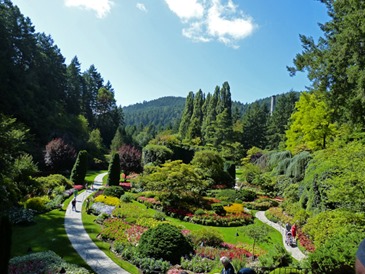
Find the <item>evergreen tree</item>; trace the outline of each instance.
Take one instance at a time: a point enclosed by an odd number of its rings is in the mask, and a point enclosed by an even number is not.
[[[84,182],[86,174],[88,168],[87,161],[88,163],[88,158],[87,151],[83,150],[79,152],[75,163],[71,172],[70,180],[76,185],[84,185]]]
[[[85,85],[81,73],[81,68],[80,70],[81,65],[76,55],[71,61],[70,65],[67,68],[66,73],[67,77],[66,90],[65,89],[66,95],[66,109],[68,113],[76,114],[77,115],[81,113],[81,96],[84,92]]]
[[[279,144],[285,140],[285,132],[288,128],[289,119],[295,108],[295,104],[298,100],[299,93],[292,91],[288,93],[278,97],[277,101],[276,106],[272,114],[268,120],[267,134],[268,142],[268,147],[270,150],[279,149]]]
[[[191,116],[189,126],[188,128],[187,139],[191,140],[197,138],[201,138],[201,131],[203,116],[202,108],[204,103],[204,96],[203,92],[200,90],[195,94],[194,98],[193,107],[193,112]]]
[[[120,126],[119,126],[116,131],[111,143],[110,148],[110,149],[112,153],[117,152],[120,147],[124,144],[126,143],[125,140],[126,133],[124,128]]]
[[[242,119],[243,128],[242,141],[243,146],[246,150],[252,147],[257,147],[263,149],[266,147],[266,135],[267,121],[269,112],[266,105],[260,105],[257,101],[249,107],[247,111],[244,115]]]
[[[186,100],[184,110],[182,116],[180,125],[179,129],[179,133],[182,139],[183,139],[187,138],[188,134],[188,130],[192,115],[194,107],[194,94],[193,92],[189,92],[189,93]]]
[[[209,100],[209,104],[207,104],[206,116],[205,116],[203,120],[202,131],[204,142],[206,144],[214,144],[215,142],[216,119],[217,113],[216,108],[217,110],[217,106],[219,95],[220,90],[219,86],[216,86],[214,94],[213,94]],[[208,94],[207,98],[210,95]]]
[[[115,153],[111,159],[109,164],[108,173],[108,180],[107,182],[109,186],[119,186],[120,181],[120,177],[121,171],[119,154],[117,153]]]

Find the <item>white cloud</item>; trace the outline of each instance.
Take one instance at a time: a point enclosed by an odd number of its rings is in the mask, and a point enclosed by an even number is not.
[[[146,6],[142,3],[137,3],[136,6],[138,9],[142,11],[147,13],[148,10],[147,10]]]
[[[215,40],[233,48],[238,48],[237,42],[252,34],[256,27],[251,17],[245,16],[241,10],[238,10],[238,6],[234,4],[233,0],[213,0],[209,1],[205,0],[165,0],[169,7],[181,20],[184,25],[182,32],[184,36],[196,42],[209,42]]]
[[[110,0],[64,0],[66,6],[69,7],[77,7],[82,8],[88,10],[93,10],[95,11],[98,18],[102,18],[106,16],[110,11],[113,4],[114,3]]]
[[[198,0],[165,0],[170,10],[174,12],[179,18],[185,22],[187,20],[194,18],[201,18],[203,15],[204,9],[202,4],[198,3]]]

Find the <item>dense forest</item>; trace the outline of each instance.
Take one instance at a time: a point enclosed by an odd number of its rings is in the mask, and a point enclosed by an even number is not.
[[[184,199],[184,191],[198,189],[197,196],[209,188],[222,185],[231,188],[234,184],[236,166],[242,170],[239,187],[255,187],[269,197],[281,197],[284,201],[280,207],[270,208],[266,213],[272,220],[297,223],[303,240],[302,245],[310,251],[308,259],[303,264],[320,273],[352,273],[356,248],[364,237],[365,181],[364,131],[365,127],[365,3],[361,1],[341,1],[321,0],[328,10],[330,21],[319,26],[324,34],[316,41],[310,36],[300,35],[303,51],[297,54],[288,70],[291,76],[300,71],[306,71],[312,84],[308,91],[291,91],[277,96],[275,110],[270,113],[270,97],[249,104],[232,102],[229,82],[224,82],[213,91],[187,91],[187,98],[168,97],[123,108],[116,105],[112,83],[104,80],[93,64],[83,73],[76,55],[68,65],[50,35],[35,32],[33,25],[10,0],[0,0],[0,149],[1,213],[6,214],[10,208],[45,191],[37,178],[51,174],[69,175],[78,154],[86,150],[90,169],[106,168],[117,152],[125,175],[137,171],[140,175],[134,183],[141,190],[172,192],[166,199]],[[180,179],[169,184],[168,172]]]

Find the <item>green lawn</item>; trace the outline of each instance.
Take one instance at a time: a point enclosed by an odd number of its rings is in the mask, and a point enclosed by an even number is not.
[[[91,271],[91,269],[73,248],[67,236],[64,226],[64,221],[65,209],[57,209],[35,217],[35,223],[30,225],[18,226],[13,226],[12,235],[12,240],[11,257],[26,255],[30,247],[33,252],[52,250],[66,261],[66,262],[78,265],[86,268]],[[66,208],[72,197],[72,196],[64,203]]]

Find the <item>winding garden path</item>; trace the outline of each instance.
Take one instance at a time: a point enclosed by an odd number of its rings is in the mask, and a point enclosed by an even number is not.
[[[93,193],[93,190],[87,190],[77,195],[76,211],[73,212],[71,202],[66,211],[65,218],[65,222],[64,222],[67,235],[70,240],[73,247],[90,267],[98,274],[130,274],[126,271],[113,262],[104,252],[99,249],[91,239],[85,230],[84,226],[83,226],[81,213],[82,209],[82,205],[84,201],[87,197]],[[106,173],[105,173],[96,176],[93,187],[94,191],[102,186],[102,179]]]
[[[305,258],[306,258],[306,255],[302,253],[298,247],[294,247],[288,246],[285,242],[285,228],[280,225],[269,220],[265,215],[265,211],[258,211],[255,216],[257,218],[264,223],[271,226],[277,230],[282,234],[283,238],[283,242],[284,246],[289,253],[290,253],[292,257],[299,261],[300,261]]]

